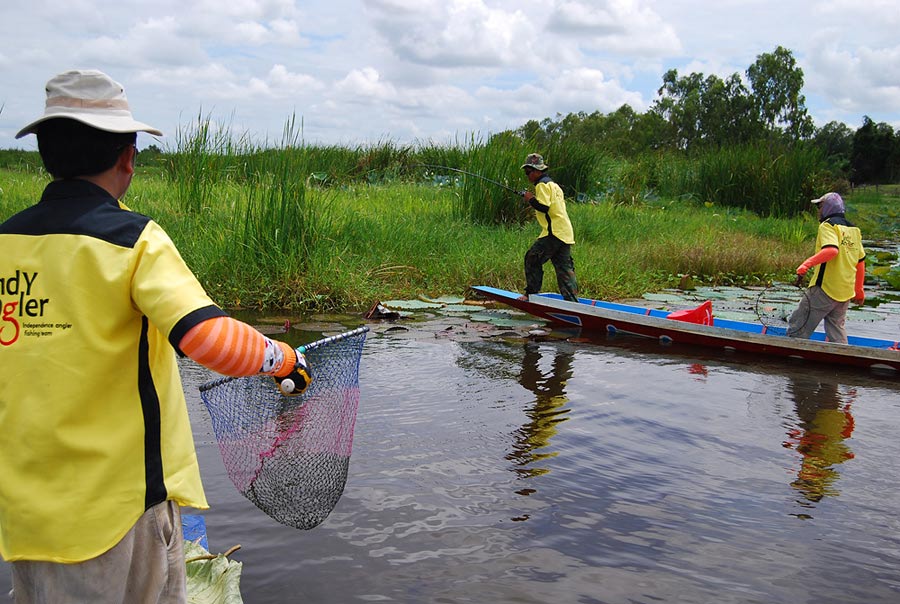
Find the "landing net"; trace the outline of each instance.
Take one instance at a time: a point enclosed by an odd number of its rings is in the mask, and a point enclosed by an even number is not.
[[[216,379],[200,387],[201,397],[211,417],[217,441],[229,478],[240,492],[266,514],[282,524],[301,529],[310,529],[320,524],[336,505],[343,491],[347,476],[359,396],[358,368],[368,327],[362,328],[316,341],[298,349],[308,360],[312,381],[306,392],[298,396],[288,397],[281,394],[270,376]]]
[[[805,289],[795,284],[775,283],[762,290],[757,298],[756,313],[762,325],[768,328],[781,328],[785,330],[788,326],[790,317],[798,308],[800,302],[806,295]],[[803,313],[802,322],[798,316],[798,324],[803,326],[809,314],[809,308],[807,304],[804,311],[797,311]]]

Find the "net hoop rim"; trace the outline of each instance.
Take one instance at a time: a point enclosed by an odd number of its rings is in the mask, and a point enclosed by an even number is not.
[[[307,352],[338,341],[363,334],[369,331],[369,326],[363,326],[349,331],[319,339],[294,349],[300,354],[304,354]],[[236,379],[248,376],[223,376],[202,384],[198,388],[200,392],[205,392]]]

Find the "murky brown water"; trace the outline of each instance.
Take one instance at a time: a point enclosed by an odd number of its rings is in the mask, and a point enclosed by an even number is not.
[[[240,496],[227,478],[196,388],[211,375],[191,364],[182,365],[211,510],[205,513],[211,550],[221,552],[238,543],[243,547],[233,558],[243,562],[242,593],[247,604],[276,602],[531,603],[563,602],[644,603],[896,602],[900,597],[900,523],[895,509],[899,491],[900,378],[682,349],[627,337],[591,342],[567,342],[561,332],[537,342],[520,336],[522,331],[497,329],[456,319],[437,319],[391,331],[388,325],[374,325],[361,364],[361,397],[349,478],[343,497],[325,523],[310,531],[291,530],[271,520]],[[333,317],[349,327],[358,325],[360,318]],[[297,345],[318,335],[296,333]]]

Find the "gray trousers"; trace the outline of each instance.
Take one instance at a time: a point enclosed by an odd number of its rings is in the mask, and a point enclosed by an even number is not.
[[[807,289],[798,306],[789,318],[787,334],[790,337],[797,337],[807,339],[811,336],[819,324],[824,318],[826,338],[830,342],[846,344],[848,340],[845,328],[845,320],[850,301],[838,302],[830,297],[818,286],[812,286]]]
[[[122,540],[111,549],[96,558],[79,563],[70,564],[36,561],[20,561],[11,563],[15,604],[181,604],[186,602],[186,569],[184,556],[180,509],[176,503],[168,501],[154,506],[145,512]]]

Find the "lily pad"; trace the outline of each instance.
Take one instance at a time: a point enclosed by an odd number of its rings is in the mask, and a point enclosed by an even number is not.
[[[861,310],[849,309],[847,312],[847,319],[854,321],[865,321],[869,322],[882,321],[887,318],[881,313],[865,310]]]
[[[441,309],[441,310],[445,312],[452,313],[462,313],[483,312],[483,308],[477,306],[458,304],[448,304]]]
[[[672,293],[645,293],[642,297],[647,300],[664,303],[683,303],[685,300],[685,296]]]
[[[726,310],[724,311],[714,310],[713,312],[714,318],[719,319],[730,320],[755,323],[759,322],[759,318],[755,312],[743,312],[734,310],[730,311]]]
[[[731,300],[745,296],[748,294],[747,290],[741,288],[727,287],[715,288],[701,287],[693,292],[694,295],[705,299],[720,300]]]
[[[429,303],[445,305],[453,305],[462,304],[466,299],[462,297],[450,296],[443,296],[436,298],[431,298],[420,294],[419,299],[425,302]]]
[[[495,326],[502,327],[522,327],[535,325],[539,319],[519,313],[514,313],[502,309],[482,310],[469,316],[472,321],[489,323]]]
[[[437,309],[443,306],[441,303],[431,302],[425,302],[421,300],[388,300],[381,303],[385,306],[392,309],[416,310],[427,309]]]
[[[506,327],[510,328],[515,327],[532,327],[536,324],[535,320],[500,318],[490,320],[490,323],[498,327]]]

